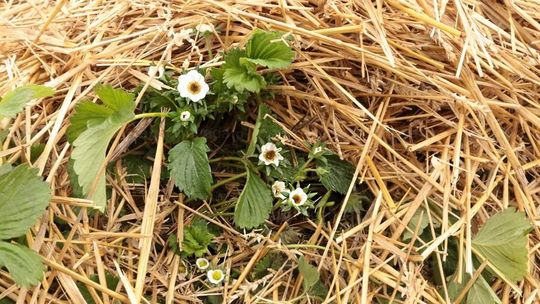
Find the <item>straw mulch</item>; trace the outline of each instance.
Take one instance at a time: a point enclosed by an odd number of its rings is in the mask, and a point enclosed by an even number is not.
[[[20,303],[85,303],[78,286],[86,285],[97,303],[129,302],[133,294],[146,294],[145,302],[156,303],[163,298],[167,303],[202,302],[211,294],[223,294],[228,301],[240,298],[238,303],[301,302],[302,280],[293,268],[285,268],[257,282],[248,281],[247,272],[268,250],[282,251],[294,265],[299,252],[320,269],[321,277],[330,290],[326,303],[372,303],[376,295],[386,299],[406,299],[406,303],[444,303],[444,297],[427,278],[435,273],[425,261],[430,252],[445,260],[449,233],[458,237],[460,252],[469,253],[471,237],[492,214],[511,206],[523,211],[537,225],[540,197],[540,51],[540,3],[525,0],[493,1],[248,0],[162,1],[6,1],[0,3],[0,95],[24,83],[41,83],[57,88],[55,97],[43,100],[17,117],[0,154],[6,161],[30,161],[30,145],[44,143],[44,151],[34,163],[55,191],[46,213],[27,236],[46,264],[45,281],[30,290],[14,286],[6,271],[0,271],[0,298],[7,297]],[[331,149],[356,165],[358,177],[376,198],[364,217],[357,217],[340,226],[341,212],[320,226],[308,219],[300,226],[306,246],[282,246],[278,240],[286,226],[275,227],[270,235],[255,231],[245,235],[219,216],[206,217],[225,231],[215,241],[230,248],[225,256],[212,257],[226,268],[239,270],[241,278],[219,287],[196,289],[193,283],[206,278],[198,273],[183,273],[184,264],[166,245],[166,237],[172,232],[180,233],[195,215],[209,215],[207,205],[195,210],[180,203],[173,187],[156,188],[154,184],[132,186],[125,181],[119,161],[114,164],[119,175],[107,177],[112,189],[106,214],[89,216],[75,208],[82,206],[84,211],[90,202],[72,198],[66,166],[72,149],[65,138],[69,117],[78,101],[93,97],[92,88],[100,82],[130,89],[149,80],[146,71],[151,63],[163,62],[179,72],[187,59],[189,67],[220,64],[220,57],[209,57],[203,38],[195,46],[175,44],[168,34],[209,22],[221,30],[211,40],[214,55],[246,40],[253,28],[272,29],[292,33],[296,59],[290,69],[283,71],[284,85],[271,88],[277,95],[269,104],[297,143],[319,139],[326,141]],[[460,219],[453,225],[445,221],[435,242],[418,247],[401,242],[401,235],[414,213],[429,202],[438,205],[443,211],[454,210]],[[516,286],[500,280],[491,286],[505,303],[539,303],[538,243],[540,232],[536,227],[529,236],[530,275]],[[155,227],[141,226],[145,196],[156,198]],[[113,273],[122,280],[115,288],[106,287],[104,273]],[[119,146],[131,131],[129,127],[119,138]],[[97,284],[89,278],[98,276]]]

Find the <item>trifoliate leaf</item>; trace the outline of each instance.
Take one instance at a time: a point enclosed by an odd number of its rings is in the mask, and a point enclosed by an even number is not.
[[[204,199],[209,196],[212,183],[211,169],[209,163],[207,153],[210,150],[206,144],[206,139],[201,137],[190,140],[185,140],[178,144],[169,151],[169,168],[171,176],[179,188],[189,197],[197,199]]]
[[[326,162],[320,158],[316,160],[317,167],[324,169],[325,172],[323,174],[319,174],[320,180],[325,187],[329,190],[335,191],[342,194],[346,194],[349,188],[351,182],[354,176],[355,169],[349,162],[342,160],[336,155],[325,156]]]
[[[255,64],[249,62],[241,63],[239,59],[244,58],[246,52],[238,49],[231,49],[224,58],[225,62],[221,68],[223,69],[223,80],[228,88],[234,88],[236,91],[241,92],[245,90],[258,93],[262,89],[266,87],[266,81],[261,75],[257,73]]]
[[[107,200],[106,193],[105,170],[101,168],[106,156],[106,152],[110,141],[118,130],[131,119],[127,116],[122,120],[115,120],[111,117],[99,125],[91,127],[82,133],[73,143],[74,147],[71,157],[74,161],[73,169],[77,175],[78,182],[87,198],[94,201],[94,207],[101,211],[105,208]]]
[[[42,215],[49,202],[51,195],[51,191],[49,185],[43,181],[41,177],[37,176],[37,169],[32,169],[25,165],[20,165],[12,170],[0,176],[0,239],[9,239],[23,235],[35,222],[38,217]]]
[[[102,105],[84,102],[80,104],[71,120],[71,125],[68,131],[68,135],[73,141],[74,148],[71,157],[74,161],[73,169],[77,175],[78,182],[87,198],[93,200],[96,208],[103,212],[107,200],[106,193],[105,170],[101,170],[102,165],[105,160],[106,152],[110,141],[114,135],[120,128],[134,117],[135,104],[133,100],[133,95],[121,89],[115,89],[108,85],[105,85],[94,88],[96,93],[103,103]]]
[[[320,275],[317,269],[317,267],[313,266],[306,261],[305,260],[303,256],[301,256],[298,261],[298,269],[300,273],[303,277],[303,283],[304,291],[309,292],[314,285],[318,282],[319,282]]]
[[[515,212],[514,208],[509,208],[489,218],[473,239],[472,244],[474,250],[491,263],[506,279],[514,282],[521,281],[528,272],[528,264],[527,235],[532,229],[532,225],[523,212]]]
[[[271,191],[264,181],[254,172],[248,168],[246,183],[243,190],[238,199],[235,210],[234,216],[234,220],[237,226],[241,228],[253,228],[262,224],[268,217],[272,208],[273,197]]]
[[[77,139],[79,135],[89,128],[89,127],[98,125],[106,120],[110,116],[115,112],[113,110],[103,105],[96,104],[90,101],[84,101],[76,105],[75,112],[71,117],[70,121],[70,125],[67,130],[68,142],[73,143]]]
[[[43,267],[40,256],[32,250],[23,246],[0,241],[0,267],[6,267],[14,281],[19,285],[23,287],[29,287],[37,284],[42,280],[43,274]]]
[[[201,257],[208,252],[208,247],[211,243],[215,235],[210,232],[208,228],[208,223],[201,219],[197,218],[188,226],[184,228],[184,238],[182,244],[182,251],[189,256],[194,255],[197,257]]]
[[[246,45],[246,52],[247,60],[258,65],[265,66],[269,68],[283,68],[290,65],[294,57],[294,53],[288,45],[281,40],[282,33],[276,32],[267,32],[260,30],[256,30],[251,36]]]
[[[487,282],[481,274],[471,287],[467,293],[466,300],[465,304],[501,304],[500,300]],[[448,285],[448,293],[451,300],[453,301],[455,300],[471,278],[469,274],[465,274],[461,284],[456,283],[453,278],[454,276],[450,279],[450,283]]]
[[[73,143],[77,137],[87,129],[93,126],[96,126],[102,123],[108,118],[113,116],[124,117],[130,116],[135,108],[135,104],[133,101],[134,95],[121,89],[115,89],[108,85],[100,85],[95,88],[95,92],[101,100],[103,104],[96,104],[90,101],[84,101],[78,104],[76,108],[75,113],[70,120],[70,125],[67,131],[68,140]]]
[[[33,99],[47,97],[53,95],[55,91],[51,88],[45,86],[39,85],[28,85],[19,87],[14,90],[7,93],[3,97],[0,101],[0,117],[13,117],[24,109],[25,105]]]
[[[122,89],[115,89],[109,85],[98,85],[94,90],[97,95],[106,107],[110,108],[115,112],[124,112],[128,113],[132,112],[135,108],[135,104],[133,101],[134,95]]]

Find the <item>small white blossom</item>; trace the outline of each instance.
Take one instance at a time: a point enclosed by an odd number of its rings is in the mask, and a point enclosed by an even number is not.
[[[285,199],[285,196],[281,193],[286,192],[286,193],[291,192],[287,189],[286,188],[285,183],[281,181],[275,181],[272,186],[272,191],[275,198]]]
[[[180,120],[184,122],[190,121],[189,120],[191,117],[191,113],[188,111],[184,111],[180,113]]]
[[[305,204],[307,200],[308,196],[307,195],[302,188],[297,188],[291,192],[289,196],[289,201],[292,205],[297,206],[301,206]]]
[[[187,98],[194,102],[198,102],[205,97],[209,90],[209,86],[205,81],[204,76],[197,71],[193,70],[185,74],[180,76],[178,82],[178,89],[181,97]]]
[[[212,269],[214,270],[209,270],[207,273],[207,277],[209,281],[213,284],[217,284],[221,283],[224,279],[225,275],[223,271],[219,269]]]
[[[317,147],[316,146],[313,152],[314,154],[318,154],[322,152],[322,147],[320,146]]]
[[[214,30],[214,26],[211,24],[200,24],[196,26],[196,30],[199,32],[204,33],[209,32],[213,32]]]
[[[196,260],[196,264],[198,268],[198,269],[202,270],[206,270],[209,266],[210,265],[209,261],[205,258],[199,258]]]
[[[272,164],[276,166],[279,166],[279,162],[284,159],[282,155],[280,154],[281,148],[277,148],[277,146],[273,143],[267,143],[261,147],[261,152],[259,156],[259,160],[263,162],[266,165],[270,165]]]
[[[187,28],[189,29],[183,29],[178,33],[173,33],[172,36],[172,40],[175,45],[180,46],[182,45],[184,40],[191,40],[190,36],[193,32],[193,29]]]
[[[150,77],[155,76],[156,76],[157,73],[157,78],[161,78],[164,74],[164,67],[162,66],[149,66],[148,70],[148,74]]]

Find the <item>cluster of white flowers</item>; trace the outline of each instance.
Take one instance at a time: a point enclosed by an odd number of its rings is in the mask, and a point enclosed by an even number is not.
[[[281,148],[279,148],[273,143],[265,143],[261,148],[261,152],[259,155],[259,160],[265,164],[266,166],[270,165],[279,166],[280,161],[284,159],[282,155],[280,154]]]
[[[222,282],[223,281],[225,277],[225,273],[220,269],[209,269],[207,272],[207,278],[211,284],[218,284]],[[199,270],[206,270],[210,267],[210,262],[205,258],[199,258],[196,260],[196,264]]]
[[[308,200],[308,196],[302,188],[298,187],[292,191],[288,189],[283,181],[275,181],[272,186],[272,191],[275,198],[284,199],[286,198],[284,193],[289,195],[287,201],[293,206],[299,207],[305,204]]]

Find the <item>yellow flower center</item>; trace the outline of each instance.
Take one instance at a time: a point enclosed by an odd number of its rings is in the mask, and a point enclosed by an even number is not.
[[[302,200],[302,196],[300,194],[296,194],[292,196],[293,203],[298,205],[299,204],[300,204]]]
[[[201,87],[199,83],[195,81],[193,81],[188,84],[188,90],[191,94],[195,95],[199,93],[201,91]]]
[[[218,279],[219,281],[222,277],[222,276],[221,272],[217,271],[216,271],[212,273],[212,278],[217,281]]]
[[[265,152],[265,158],[268,160],[273,160],[276,156],[276,152],[274,150],[270,150]]]

